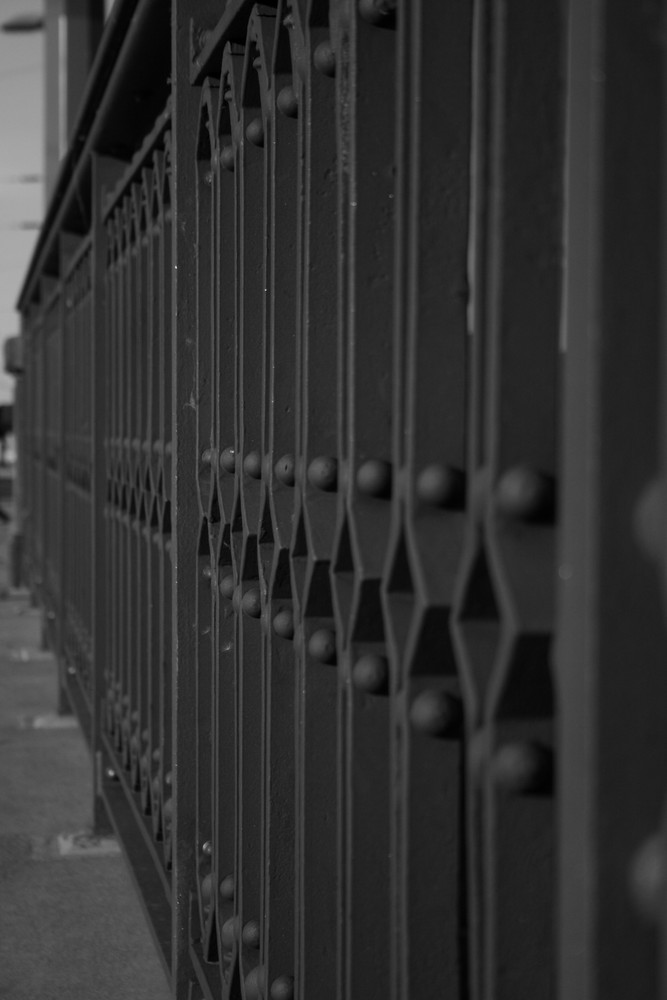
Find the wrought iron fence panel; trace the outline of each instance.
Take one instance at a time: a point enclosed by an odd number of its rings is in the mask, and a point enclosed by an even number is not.
[[[636,175],[657,204],[662,105],[654,85],[662,69],[651,14],[585,0],[579,5],[370,0],[144,1],[119,0],[122,16],[102,43],[95,109],[89,96],[21,296],[25,368],[20,396],[21,490],[27,537],[25,569],[59,660],[61,683],[86,732],[95,761],[95,819],[118,832],[177,1000],[380,1000],[627,997],[631,981],[618,963],[641,956],[642,996],[658,981],[652,943],[625,896],[655,915],[661,904],[660,780],[632,778],[663,750],[664,641],[655,582],[633,539],[633,530],[655,559],[662,530],[658,476],[659,216],[631,180]],[[625,661],[640,631],[645,696]],[[598,826],[628,808],[633,816],[608,839]],[[633,698],[631,734],[618,734],[619,706]],[[639,267],[620,254],[625,226],[633,233]],[[624,61],[622,35],[635,39],[642,66]],[[634,309],[642,320],[634,348],[622,325]],[[637,441],[618,429],[633,409]],[[610,168],[626,131],[635,144]],[[645,117],[636,111],[652,85]],[[587,863],[602,889],[584,879]]]

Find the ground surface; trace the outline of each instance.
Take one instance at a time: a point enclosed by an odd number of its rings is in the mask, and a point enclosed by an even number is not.
[[[168,1000],[170,992],[124,861],[113,841],[98,845],[103,853],[96,855],[88,840],[74,841],[66,835],[90,830],[92,819],[92,768],[87,749],[73,717],[57,717],[56,668],[52,657],[40,649],[40,616],[26,595],[7,589],[7,526],[0,523],[0,998],[8,1000]]]

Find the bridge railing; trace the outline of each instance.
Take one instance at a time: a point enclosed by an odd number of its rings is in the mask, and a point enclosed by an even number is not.
[[[655,579],[632,534],[653,537],[648,482],[658,469],[660,192],[655,141],[663,116],[654,84],[662,64],[648,21],[608,4],[534,4],[369,0],[247,2],[117,0],[21,296],[23,367],[19,417],[26,573],[45,614],[64,692],[80,719],[96,765],[96,822],[111,823],[119,835],[177,998],[258,997],[309,1000],[416,1000],[423,997],[626,997],[650,995],[658,976],[651,934],[631,907],[627,885],[637,849],[658,823],[664,782],[651,763],[666,749],[664,639]],[[631,93],[622,90],[626,30],[640,47]],[[603,153],[622,140],[624,169],[613,171]],[[642,318],[629,343],[620,318],[632,307]],[[628,231],[634,235],[632,265],[615,251]],[[586,47],[603,36],[597,8],[609,8],[602,50]],[[604,102],[590,66],[610,80]],[[641,683],[627,660],[641,649]]]

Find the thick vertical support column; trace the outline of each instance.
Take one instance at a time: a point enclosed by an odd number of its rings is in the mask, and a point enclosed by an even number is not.
[[[52,192],[61,158],[67,148],[90,70],[101,34],[104,21],[104,0],[45,0],[45,155],[46,191],[47,201]]]
[[[658,467],[658,381],[660,288],[665,279],[660,269],[661,130],[665,119],[661,80],[662,42],[659,6],[630,5],[618,0],[578,0],[570,4],[565,234],[566,280],[563,331],[565,345],[563,449],[562,534],[559,563],[559,641],[556,659],[560,721],[560,873],[558,982],[560,1000],[613,1000],[658,996],[656,937],[629,902],[628,875],[637,846],[658,827],[665,788],[664,762],[667,738],[664,716],[667,692],[666,643],[656,580],[633,535],[633,518],[645,522],[637,501]]]

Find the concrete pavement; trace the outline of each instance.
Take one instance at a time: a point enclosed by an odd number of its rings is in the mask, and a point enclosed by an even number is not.
[[[0,522],[0,998],[8,1000],[170,1000],[169,988],[123,859],[114,840],[101,843],[72,835],[90,830],[92,819],[92,768],[86,745],[73,717],[55,716],[57,701],[56,666],[52,656],[39,649],[40,616],[25,594],[9,591],[7,583],[7,525]]]

